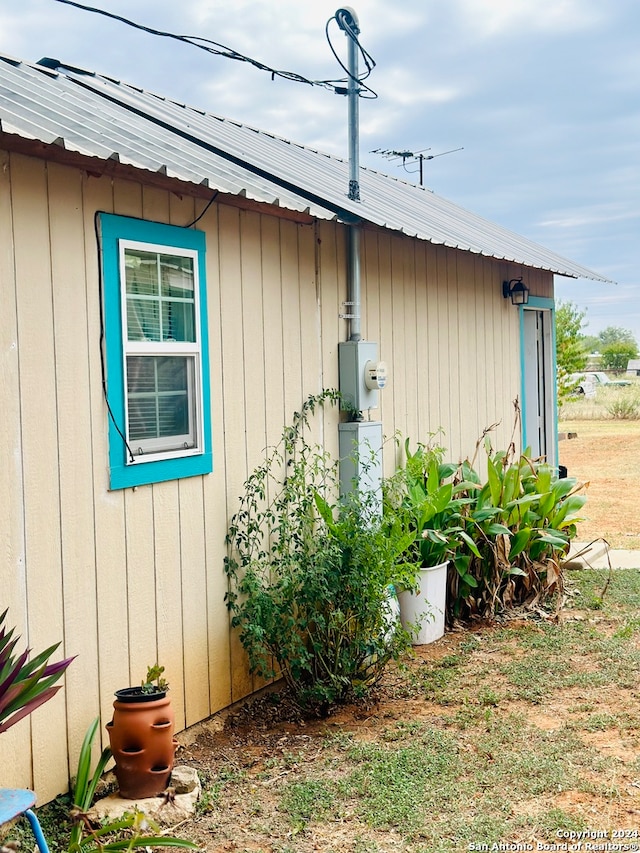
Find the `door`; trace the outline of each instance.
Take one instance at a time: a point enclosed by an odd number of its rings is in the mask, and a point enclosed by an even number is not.
[[[557,433],[554,355],[553,346],[553,314],[551,308],[541,308],[534,306],[522,306],[521,323],[523,400],[523,447],[530,447],[533,458],[543,456],[552,466],[557,466]]]

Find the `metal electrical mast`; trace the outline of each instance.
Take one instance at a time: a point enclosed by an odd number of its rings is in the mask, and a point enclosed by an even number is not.
[[[360,201],[359,172],[359,94],[360,90],[359,79],[357,38],[360,33],[359,22],[354,10],[349,7],[343,7],[337,11],[335,16],[338,24],[345,33],[348,39],[348,82],[347,86],[348,108],[348,135],[349,167],[349,198],[356,201]]]
[[[348,62],[347,66],[348,76],[347,88],[348,110],[348,136],[349,178],[348,197],[354,201],[360,201],[359,162],[359,99],[360,88],[358,72],[358,49],[357,38],[360,33],[358,18],[354,10],[349,7],[342,7],[336,11],[335,18],[340,28],[344,31],[348,41]],[[360,305],[361,301],[360,262],[360,227],[354,224],[349,227],[349,290],[345,306],[348,312],[343,316],[350,321],[350,331],[349,340],[358,342],[361,338],[361,326]]]
[[[350,323],[348,340],[340,343],[338,348],[339,360],[340,389],[344,402],[348,402],[349,420],[338,425],[339,437],[341,494],[346,495],[354,490],[373,496],[381,513],[382,509],[382,424],[380,420],[371,420],[371,410],[377,408],[379,389],[383,388],[386,381],[386,366],[378,361],[378,345],[374,342],[361,340],[361,223],[355,218],[349,228],[347,313],[340,315]],[[356,13],[350,7],[341,7],[335,14],[335,19],[348,40],[347,89],[348,109],[349,174],[348,198],[353,202],[360,203],[359,128],[359,100],[362,88],[358,68],[359,36],[360,30]],[[363,412],[368,412],[370,418],[365,421]]]

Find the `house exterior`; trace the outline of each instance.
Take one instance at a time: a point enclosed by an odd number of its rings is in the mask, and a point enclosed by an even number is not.
[[[256,690],[225,609],[224,538],[245,479],[306,397],[339,385],[338,345],[349,338],[348,243],[355,222],[360,232],[361,331],[388,366],[389,381],[364,419],[382,424],[384,474],[396,467],[394,433],[424,441],[441,428],[450,458],[470,455],[483,428],[495,423],[494,447],[511,442],[516,399],[524,415],[516,440],[557,463],[553,342],[553,275],[604,278],[414,185],[362,169],[360,202],[348,199],[348,163],[260,131],[180,105],[122,83],[50,61],[40,65],[0,56],[0,347],[2,607],[30,647],[38,651],[60,640],[62,654],[79,656],[66,673],[64,689],[49,703],[0,737],[0,786],[34,787],[41,803],[66,790],[88,724],[98,715],[109,721],[114,690],[141,680],[149,663],[165,665],[179,730],[194,724]],[[314,423],[315,437],[337,454],[341,413],[329,408]],[[521,277],[531,292],[528,305],[515,308],[503,294],[503,284]]]

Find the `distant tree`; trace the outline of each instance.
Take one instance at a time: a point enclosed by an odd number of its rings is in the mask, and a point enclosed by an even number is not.
[[[630,359],[635,359],[638,355],[638,345],[634,342],[617,341],[604,346],[602,350],[602,365],[604,369],[621,370],[625,370]]]
[[[595,352],[599,352],[602,347],[602,343],[598,336],[592,335],[587,335],[582,338],[582,343],[586,352],[590,354]]]
[[[558,403],[562,403],[572,389],[572,384],[568,378],[570,374],[583,371],[587,362],[587,352],[584,347],[585,336],[581,333],[585,322],[586,312],[579,309],[574,303],[567,301],[557,301],[555,315],[556,339],[556,358],[558,373]]]
[[[587,355],[584,346],[585,337],[582,333],[582,329],[585,325],[586,311],[581,310],[572,302],[558,301],[556,305],[555,317],[556,329],[556,356],[558,366],[564,369],[568,373],[582,371],[586,365]]]
[[[621,342],[635,344],[637,347],[637,342],[633,334],[630,330],[621,327],[609,326],[598,333],[598,337],[602,351],[604,351],[604,347]]]

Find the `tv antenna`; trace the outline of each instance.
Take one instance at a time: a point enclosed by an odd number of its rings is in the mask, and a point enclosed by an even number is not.
[[[424,161],[428,161],[441,156],[463,150],[463,147],[458,148],[435,154],[425,155],[424,152],[432,149],[429,147],[418,151],[400,150],[374,149],[370,152],[380,154],[390,161],[400,159],[402,159],[402,165],[405,171],[412,173],[419,172],[419,180],[420,186],[423,186],[423,165]],[[418,169],[408,169],[407,166],[418,163]]]

